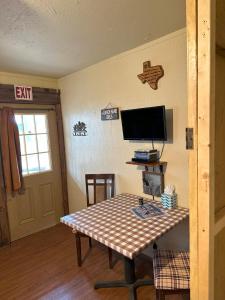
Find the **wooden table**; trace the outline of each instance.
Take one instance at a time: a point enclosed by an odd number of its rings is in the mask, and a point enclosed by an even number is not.
[[[132,213],[131,208],[138,206],[138,199],[140,196],[129,194],[121,194],[111,199],[102,202],[77,212],[61,218],[61,222],[71,227],[73,232],[78,231],[83,233],[118,252],[124,256],[124,270],[125,280],[104,282],[97,282],[94,288],[124,287],[128,287],[130,291],[130,300],[136,299],[136,291],[137,287],[145,285],[153,284],[153,279],[147,280],[136,280],[135,275],[134,257],[140,253],[144,249],[183,220],[188,216],[188,209],[184,208],[178,208],[170,210],[166,210],[163,215],[143,220],[139,219]],[[163,208],[159,201],[143,199],[161,208]]]

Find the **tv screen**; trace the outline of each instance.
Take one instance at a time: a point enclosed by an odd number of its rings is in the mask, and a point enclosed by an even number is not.
[[[125,110],[121,111],[121,117],[123,133],[124,140],[152,140],[165,141],[167,140],[166,123],[165,110],[165,106],[155,106],[157,107],[138,108],[140,109]]]

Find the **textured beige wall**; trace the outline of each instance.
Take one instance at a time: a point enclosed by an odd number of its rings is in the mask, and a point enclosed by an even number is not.
[[[56,79],[54,79],[47,77],[43,77],[30,75],[13,73],[4,72],[0,72],[0,84],[12,84],[23,85],[27,85],[35,87],[49,88],[53,88],[57,89],[58,88],[58,84]]]
[[[68,170],[69,204],[71,212],[86,206],[85,197],[84,173],[92,173],[112,172],[116,174],[116,193],[127,192],[142,195],[142,168],[125,164],[133,155],[134,150],[141,148],[151,148],[151,143],[135,142],[124,141],[122,135],[121,120],[101,122],[100,112],[109,102],[121,109],[125,109],[161,105],[165,105],[167,109],[173,109],[173,143],[166,144],[162,159],[169,162],[165,176],[165,184],[175,184],[177,191],[180,205],[188,207],[188,154],[185,148],[185,128],[187,124],[186,60],[186,33],[183,29],[169,35],[116,56],[78,72],[65,77],[59,80],[59,84],[62,94],[62,103]],[[154,91],[147,84],[143,85],[137,78],[137,74],[142,73],[142,63],[147,60],[151,60],[153,65],[162,64],[166,75],[159,82],[159,89]],[[84,137],[73,137],[72,128],[77,121],[84,121],[87,125],[88,136]],[[161,144],[155,144],[157,148],[161,149]]]

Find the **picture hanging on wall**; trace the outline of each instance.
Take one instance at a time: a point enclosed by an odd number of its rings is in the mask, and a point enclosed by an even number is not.
[[[83,122],[78,121],[73,127],[73,136],[87,136],[87,127],[85,123]]]
[[[160,197],[164,190],[164,176],[162,173],[158,173],[146,171],[143,171],[142,175],[143,183],[143,193],[151,195]]]

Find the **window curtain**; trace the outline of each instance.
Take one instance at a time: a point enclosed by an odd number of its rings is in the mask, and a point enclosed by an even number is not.
[[[14,113],[12,108],[4,107],[0,112],[0,144],[1,148],[2,170],[4,185],[6,193],[11,193],[13,197],[16,193],[20,193],[20,194],[24,192],[24,183],[22,173],[22,167],[20,145],[18,128],[15,119]]]

